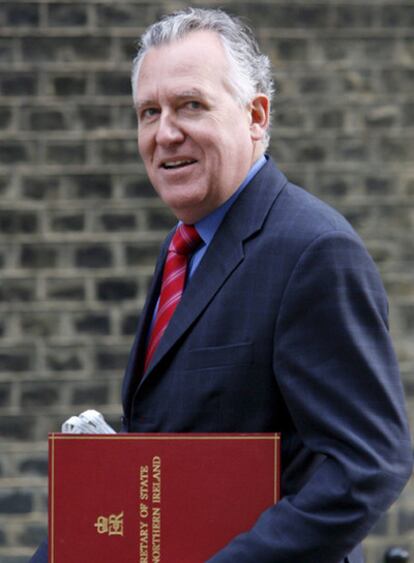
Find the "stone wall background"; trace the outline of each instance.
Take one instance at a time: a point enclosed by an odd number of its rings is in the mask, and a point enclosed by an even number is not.
[[[38,0],[0,2],[0,563],[24,563],[46,531],[47,489],[47,432],[57,430],[64,419],[87,408],[99,408],[118,429],[120,382],[158,248],[174,219],[153,194],[137,155],[135,118],[130,97],[129,74],[136,39],[145,26],[163,13],[188,5],[182,1]],[[414,4],[413,0],[237,1],[192,3],[203,7],[220,6],[248,18],[257,31],[264,50],[272,56],[277,84],[271,152],[288,176],[341,210],[362,235],[380,270],[389,295],[392,330],[404,380],[412,427],[414,415],[414,166]],[[386,547],[395,543],[409,547],[414,558],[414,490],[411,484],[365,542],[369,563],[379,563]]]

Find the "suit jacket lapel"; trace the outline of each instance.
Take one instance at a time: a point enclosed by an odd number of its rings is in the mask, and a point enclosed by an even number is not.
[[[164,242],[156,264],[152,280],[144,306],[141,312],[133,345],[129,357],[122,388],[122,396],[125,412],[129,411],[129,403],[132,399],[133,393],[130,391],[137,385],[140,378],[141,378],[146,348],[147,335],[150,326],[155,305],[159,295],[161,286],[163,267],[168,248],[169,243],[173,233],[173,230]]]
[[[209,248],[187,287],[164,335],[160,342],[149,367],[141,381],[140,385],[144,382],[161,360],[177,342],[208,305],[211,300],[217,293],[228,277],[241,262],[244,258],[244,252],[243,243],[261,228],[270,209],[287,180],[270,160],[245,189],[229,211],[224,219]]]

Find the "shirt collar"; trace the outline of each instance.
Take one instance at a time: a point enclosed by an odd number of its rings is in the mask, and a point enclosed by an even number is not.
[[[253,164],[244,180],[238,188],[226,202],[225,202],[219,207],[196,223],[195,226],[200,236],[206,245],[209,245],[228,210],[236,200],[244,189],[264,165],[266,162],[267,158],[263,155]]]

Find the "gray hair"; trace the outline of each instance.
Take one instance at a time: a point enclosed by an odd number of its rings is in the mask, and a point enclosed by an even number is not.
[[[218,34],[229,60],[230,66],[229,81],[241,105],[246,106],[258,92],[264,94],[271,100],[274,91],[269,58],[261,52],[253,32],[247,25],[238,18],[230,15],[219,9],[211,9],[187,8],[164,17],[159,21],[150,26],[141,37],[137,54],[133,61],[132,74],[132,89],[134,101],[136,98],[137,84],[139,72],[143,59],[149,49],[181,39],[193,31],[212,31]],[[267,132],[264,142],[266,148],[268,144],[269,136]]]

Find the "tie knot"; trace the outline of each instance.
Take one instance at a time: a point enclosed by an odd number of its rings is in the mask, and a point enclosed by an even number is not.
[[[193,225],[187,225],[182,223],[178,227],[175,232],[170,244],[169,250],[174,252],[178,254],[186,255],[191,253],[195,250],[202,240],[196,229]]]

